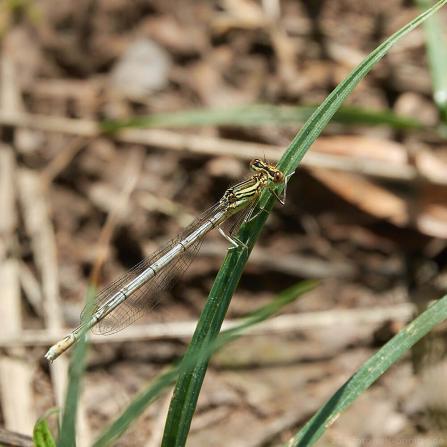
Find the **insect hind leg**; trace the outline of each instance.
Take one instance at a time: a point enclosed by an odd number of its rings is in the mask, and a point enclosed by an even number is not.
[[[237,238],[229,235],[220,227],[219,226],[218,230],[221,235],[228,241],[229,241],[232,246],[232,247],[229,248],[248,248],[246,244],[241,241]]]

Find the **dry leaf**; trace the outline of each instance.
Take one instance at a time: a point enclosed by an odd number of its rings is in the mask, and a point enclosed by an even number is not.
[[[407,206],[405,201],[389,191],[375,184],[371,181],[363,177],[354,174],[342,173],[319,169],[312,170],[313,175],[329,188],[349,202],[366,212],[380,218],[386,219],[397,225],[402,226],[408,224],[408,219]]]

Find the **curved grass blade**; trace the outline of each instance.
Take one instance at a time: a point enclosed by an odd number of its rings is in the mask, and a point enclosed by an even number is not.
[[[152,402],[156,400],[169,386],[173,384],[178,376],[179,369],[178,365],[162,374],[151,383],[149,387],[136,397],[124,412],[100,436],[94,443],[94,447],[104,447],[110,445],[115,442]],[[286,290],[270,303],[257,310],[242,320],[242,322],[233,328],[222,332],[214,343],[208,346],[205,352],[198,354],[196,358],[190,358],[188,367],[192,368],[197,360],[202,356],[208,356],[218,349],[242,335],[244,331],[278,313],[281,309],[312,289],[318,284],[314,281],[305,281],[294,286]]]
[[[185,357],[185,361],[215,339],[218,333],[250,252],[253,247],[274,204],[273,193],[265,191],[259,201],[261,209],[256,218],[242,227],[238,238],[248,248],[230,249],[216,278]],[[294,173],[302,158],[346,98],[377,62],[381,60],[395,43],[446,4],[447,0],[442,0],[400,29],[368,55],[332,92],[316,110],[293,140],[277,165],[286,175]],[[208,364],[208,359],[202,359],[193,370],[183,369],[176,384],[166,423],[162,445],[168,447],[185,445],[192,419]]]
[[[40,418],[36,423],[33,430],[33,442],[36,447],[56,447],[55,441],[49,428],[47,420],[44,418]]]
[[[345,409],[395,363],[415,344],[435,326],[447,318],[447,295],[445,295],[403,329],[366,362],[362,366],[321,408],[288,443],[289,447],[308,446],[313,445],[335,421]]]
[[[59,415],[61,409],[57,408],[51,408],[42,416],[38,419],[34,426],[33,431],[33,442],[36,447],[56,447],[56,443],[51,432],[49,428],[48,422],[48,418],[53,415]]]

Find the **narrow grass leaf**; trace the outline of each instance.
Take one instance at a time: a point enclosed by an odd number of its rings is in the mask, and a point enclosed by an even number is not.
[[[424,28],[426,39],[428,58],[432,79],[434,100],[441,114],[443,121],[447,124],[447,36],[445,32],[445,27],[441,25],[440,17],[434,15],[424,23]],[[433,1],[429,0],[415,0],[420,8],[424,10],[433,5]]]
[[[143,412],[147,407],[159,397],[170,386],[174,383],[178,375],[178,368],[177,366],[170,369],[155,379],[148,387],[148,388],[138,395],[125,410],[99,437],[94,443],[92,447],[103,447],[113,445],[125,432],[128,428]]]
[[[244,244],[243,248],[231,248],[228,253],[213,285],[185,357],[185,361],[215,339],[219,332],[233,294],[237,286],[250,252],[263,227],[274,202],[274,195],[266,191],[261,197],[258,217],[241,228],[238,239]],[[447,3],[447,0],[442,0],[400,29],[368,55],[334,90],[314,112],[293,140],[277,165],[287,175],[294,173],[304,155],[331,119],[342,103],[355,87],[398,40],[407,34]],[[162,443],[163,447],[185,446],[191,422],[208,364],[208,359],[202,359],[193,370],[183,368],[176,384],[167,419]]]
[[[403,356],[406,352],[435,326],[447,318],[447,295],[435,303],[403,329],[366,362],[362,366],[321,408],[306,424],[287,445],[291,447],[311,446],[315,443],[349,405],[377,380],[387,370]]]
[[[138,395],[125,410],[100,436],[95,442],[93,447],[104,447],[113,444],[142,413],[145,409],[163,393],[168,387],[174,383],[178,376],[179,370],[178,364],[162,374],[151,383],[148,388]],[[204,356],[209,356],[211,353],[237,338],[245,331],[251,327],[269,318],[280,311],[284,307],[312,289],[318,284],[314,281],[305,281],[294,286],[286,290],[270,303],[250,314],[241,321],[241,323],[230,329],[222,332],[213,345],[207,346],[204,352],[199,352],[195,358],[190,358],[188,366],[192,368],[198,359]],[[183,363],[182,368],[187,367]]]
[[[198,126],[258,126],[262,125],[279,126],[294,125],[305,122],[316,110],[317,106],[283,106],[263,104],[255,104],[222,109],[200,109],[135,117],[125,120],[114,120],[104,121],[100,127],[106,132],[113,133],[125,128],[135,128],[168,127],[172,128]],[[389,110],[373,111],[356,107],[343,107],[334,115],[334,122],[341,124],[374,126],[383,125],[396,129],[420,129],[424,127],[420,122],[413,118],[400,116]]]
[[[73,350],[73,354],[70,360],[68,375],[68,382],[65,403],[62,420],[60,436],[57,445],[59,447],[72,447],[76,445],[76,419],[81,388],[81,382],[85,368],[85,360],[87,352],[87,340],[86,335],[89,329],[84,329],[81,333],[79,340],[75,345]],[[92,304],[96,295],[96,287],[89,286],[86,299],[87,304],[86,308],[93,310]]]
[[[33,434],[33,442],[36,447],[56,447],[56,443],[53,437],[49,428],[47,420],[44,418],[40,418],[36,423],[34,427]]]

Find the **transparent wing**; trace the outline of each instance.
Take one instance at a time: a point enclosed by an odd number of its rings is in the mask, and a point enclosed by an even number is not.
[[[242,224],[250,220],[256,205],[257,200],[253,200],[247,207],[233,215],[224,222],[220,227],[224,232],[228,236],[233,239],[236,239],[236,236]]]
[[[91,329],[93,333],[104,335],[118,332],[130,325],[154,308],[158,303],[162,292],[170,289],[180,278],[183,273],[187,270],[202,244],[204,238],[202,237],[191,246],[154,277],[131,295],[122,303]],[[158,257],[148,260],[148,264],[144,263],[146,267],[157,260]],[[105,296],[109,297],[114,294],[118,290],[106,294]],[[165,253],[162,252],[158,255],[161,256]],[[144,267],[140,273],[146,269]],[[102,298],[99,294],[98,299]],[[170,249],[174,244],[169,246]]]
[[[185,251],[177,257],[161,271],[132,294],[122,303],[101,320],[91,329],[96,334],[109,334],[118,332],[131,324],[140,318],[157,304],[160,294],[174,285],[179,278],[186,270],[199,250],[203,241],[203,236],[196,241]],[[100,291],[96,298],[93,313],[126,285],[147,269],[152,264],[172,249],[178,242],[182,240],[217,213],[223,210],[224,205],[219,202],[210,208],[198,218],[179,235],[168,243],[164,248],[143,260],[117,280]],[[93,312],[85,307],[81,314],[81,323]]]

